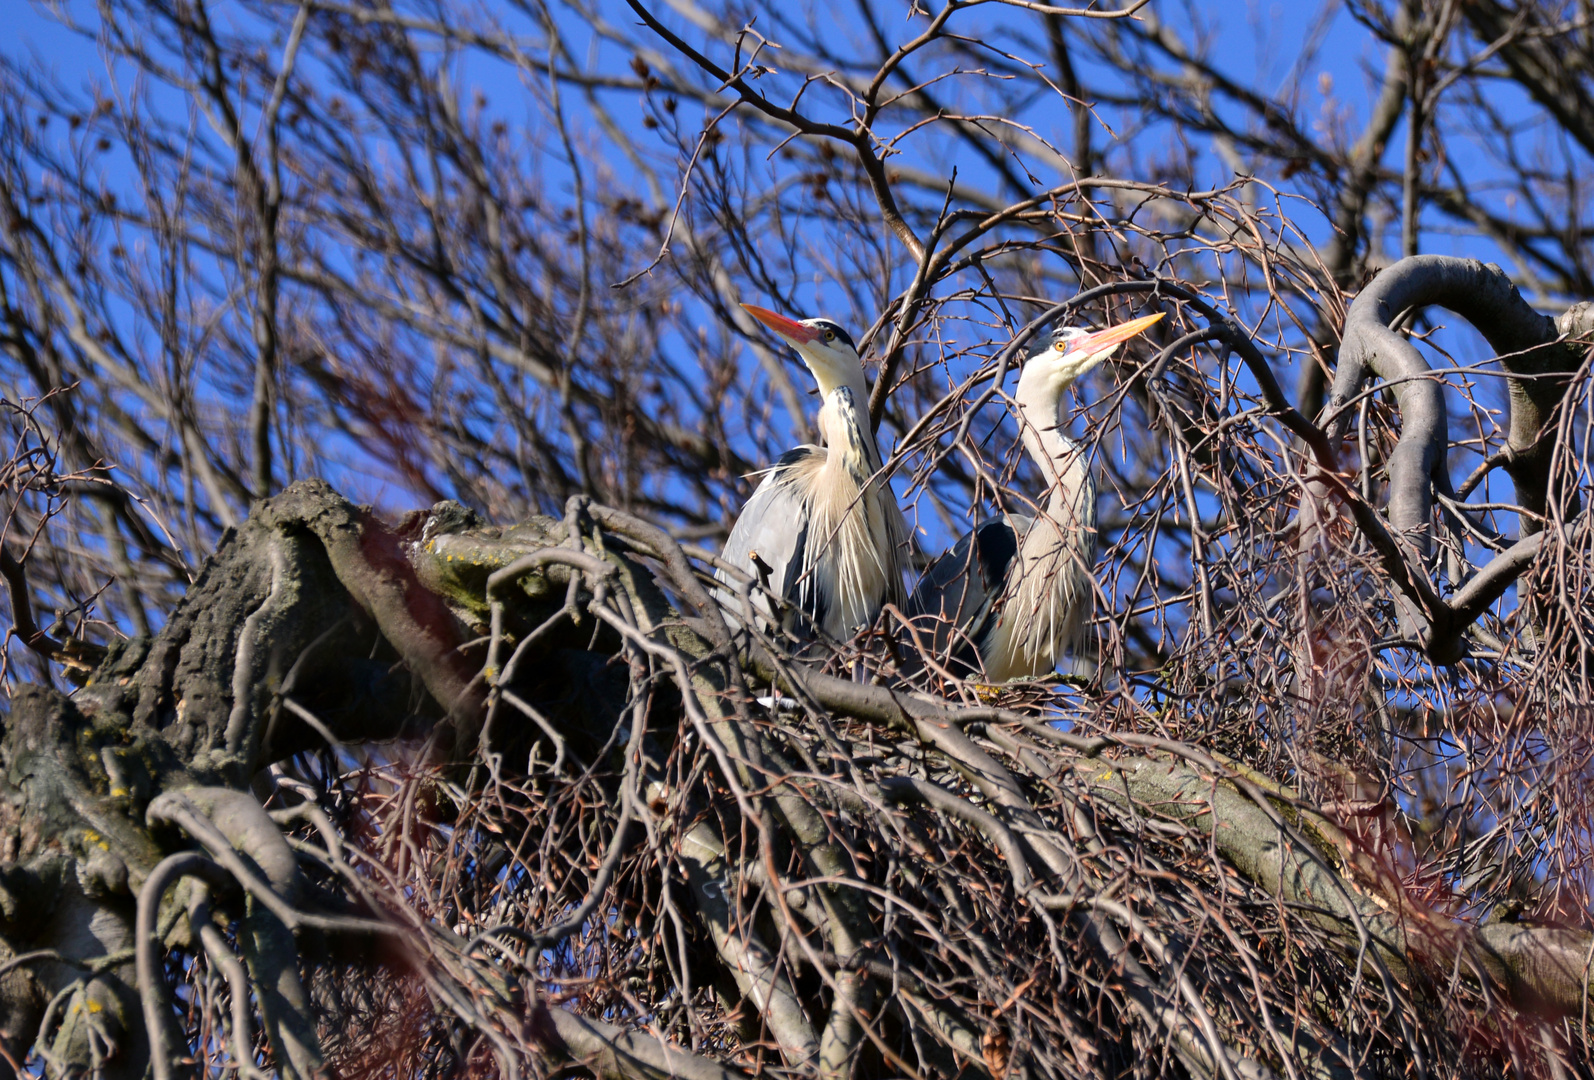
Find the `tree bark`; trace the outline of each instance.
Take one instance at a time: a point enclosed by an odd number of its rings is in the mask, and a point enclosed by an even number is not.
[[[1207,889],[1221,908],[1227,872],[1281,905],[1282,917],[1373,971],[1396,1001],[1451,974],[1522,1009],[1572,1016],[1589,990],[1588,932],[1518,923],[1472,925],[1411,898],[1388,863],[1282,786],[1196,747],[1141,735],[1079,736],[1008,709],[963,707],[903,688],[829,676],[756,641],[734,642],[693,568],[666,534],[621,512],[575,500],[566,518],[494,529],[452,503],[388,527],[315,481],[264,502],[226,539],[156,638],[116,647],[76,695],[24,687],[4,728],[5,799],[0,801],[0,934],[10,959],[0,979],[6,1054],[19,1063],[36,1047],[52,1076],[95,1067],[114,1077],[191,1075],[192,1034],[168,984],[185,970],[168,959],[206,955],[234,989],[232,1054],[262,1031],[275,1069],[295,1078],[328,1075],[326,1012],[312,988],[326,981],[328,942],[384,941],[365,961],[411,973],[505,1073],[580,1064],[610,1078],[733,1080],[751,1066],[680,1038],[542,1000],[511,954],[482,951],[487,938],[550,949],[602,909],[621,920],[627,859],[678,826],[679,919],[702,946],[691,963],[734,996],[789,1070],[848,1077],[867,1059],[898,1063],[910,1033],[918,1060],[1002,1074],[1018,1050],[997,1022],[888,961],[914,945],[881,898],[932,873],[944,858],[926,828],[961,836],[962,858],[1008,899],[971,922],[954,903],[962,972],[990,979],[1015,958],[995,943],[1016,913],[1036,927],[1033,946],[1120,984],[1127,1014],[1189,1074],[1279,1075],[1287,1060],[1311,1077],[1365,1075],[1344,1033],[1261,1004],[1266,1034],[1240,1036],[1190,973],[1221,961],[1173,916],[1184,890]],[[589,829],[618,813],[591,891],[557,927],[499,925],[483,936],[380,904],[350,867],[336,828],[313,801],[267,812],[254,790],[272,763],[309,748],[395,741],[422,748],[461,811],[474,791],[507,780],[505,750],[552,739],[570,769],[623,745],[624,774],[610,807],[590,809]],[[1207,842],[1219,863],[1190,867],[1176,892],[1124,905],[1091,862],[1152,825]],[[509,672],[550,664],[561,649],[628,661],[630,691],[590,667],[581,693],[572,674],[510,682]],[[703,773],[683,787],[670,767],[661,707],[703,748]],[[771,682],[804,703],[815,728],[797,731],[753,706],[749,684]],[[889,766],[831,728],[861,722],[852,737],[918,745]],[[677,697],[640,705],[636,679],[653,662]],[[893,876],[874,877],[861,853],[892,839]],[[314,820],[324,847],[284,836],[288,822]],[[496,713],[513,708],[539,721],[517,726]]]

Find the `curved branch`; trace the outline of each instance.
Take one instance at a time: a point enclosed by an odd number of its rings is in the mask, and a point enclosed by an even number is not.
[[[1557,321],[1532,309],[1499,267],[1470,259],[1429,255],[1407,257],[1380,273],[1352,303],[1346,321],[1331,397],[1325,411],[1335,440],[1342,438],[1349,420],[1349,408],[1369,370],[1392,385],[1401,409],[1401,433],[1388,462],[1389,492],[1387,512],[1393,534],[1413,549],[1412,573],[1428,565],[1432,551],[1431,524],[1435,482],[1449,488],[1449,477],[1442,477],[1449,436],[1442,380],[1432,375],[1425,358],[1406,337],[1392,329],[1403,316],[1429,306],[1442,306],[1464,317],[1490,342],[1508,373],[1511,399],[1506,465],[1514,480],[1527,531],[1544,515],[1549,497],[1549,469],[1554,443],[1540,437],[1565,388],[1566,378],[1581,365],[1585,347],[1560,341],[1566,332],[1587,332],[1594,324],[1588,305],[1580,305]],[[1406,636],[1423,642],[1436,659],[1455,659],[1457,639],[1471,620],[1458,608],[1426,600],[1424,612],[1409,603],[1401,606],[1401,629]],[[1527,565],[1518,558],[1499,564],[1469,597],[1467,609],[1474,619],[1493,597],[1477,606],[1510,567]]]
[[[1591,320],[1583,306],[1567,314],[1565,329],[1527,304],[1501,268],[1472,259],[1428,255],[1405,258],[1380,273],[1354,300],[1348,313],[1328,412],[1336,438],[1342,436],[1349,419],[1344,407],[1358,392],[1369,370],[1393,384],[1402,409],[1402,437],[1390,463],[1391,488],[1389,515],[1397,530],[1425,530],[1431,506],[1431,479],[1442,463],[1446,435],[1443,384],[1430,376],[1428,365],[1412,343],[1391,328],[1404,313],[1440,305],[1462,316],[1488,340],[1511,377],[1512,408],[1508,445],[1519,457],[1510,467],[1518,483],[1518,500],[1529,511],[1542,515],[1546,491],[1531,484],[1538,470],[1528,466],[1548,414],[1564,388],[1564,382],[1542,376],[1573,373],[1581,362],[1583,347],[1558,344],[1563,334],[1586,330]],[[1546,460],[1536,468],[1547,466],[1548,447],[1536,451]],[[1420,546],[1426,556],[1429,542],[1424,531]]]
[[[173,1080],[174,1048],[181,1041],[173,1035],[176,1022],[171,1007],[171,998],[164,974],[157,928],[162,899],[167,889],[183,877],[198,877],[223,890],[233,885],[229,875],[211,859],[194,852],[173,854],[161,861],[149,874],[139,892],[135,927],[136,969],[146,1028],[150,1045],[150,1059],[154,1080]]]
[[[50,637],[35,621],[24,568],[21,561],[13,558],[4,546],[0,544],[0,576],[5,579],[11,600],[13,629],[17,637],[29,648],[47,660],[54,659],[60,654],[62,647],[61,643]]]

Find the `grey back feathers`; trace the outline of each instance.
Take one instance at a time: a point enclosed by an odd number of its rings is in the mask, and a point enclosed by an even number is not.
[[[772,615],[765,591],[788,600],[818,626],[826,620],[825,605],[817,590],[811,589],[803,571],[809,558],[810,514],[805,511],[801,483],[795,470],[811,471],[812,462],[825,456],[823,449],[806,444],[785,453],[767,473],[742,510],[722,552],[722,559],[751,573],[758,586],[751,591],[756,608],[765,617]],[[731,603],[731,611],[739,610],[730,590],[720,589],[721,598]],[[728,579],[723,571],[715,575],[722,582]]]
[[[983,674],[981,660],[989,633],[997,619],[1021,538],[1033,519],[1017,514],[1010,518],[993,518],[982,522],[928,568],[909,599],[907,611],[916,628],[929,634],[928,644],[936,655],[943,658],[954,674],[962,676]]]

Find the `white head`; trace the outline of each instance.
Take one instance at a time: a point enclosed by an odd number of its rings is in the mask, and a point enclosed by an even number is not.
[[[1161,312],[1103,330],[1069,327],[1056,330],[1047,348],[1031,356],[1023,366],[1019,387],[1021,399],[1039,404],[1046,401],[1056,402],[1071,385],[1086,373],[1116,352],[1122,343],[1144,331],[1163,317]]]
[[[852,390],[856,401],[868,401],[868,390],[861,361],[850,335],[836,323],[826,318],[794,320],[754,305],[742,304],[743,308],[774,331],[796,350],[814,377],[822,395],[827,397],[839,386]]]

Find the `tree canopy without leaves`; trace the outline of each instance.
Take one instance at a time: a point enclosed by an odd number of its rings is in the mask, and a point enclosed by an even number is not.
[[[1594,735],[1589,225],[1594,39],[1583,5],[1446,0],[1331,4],[1240,51],[1242,28],[1164,1],[1075,8],[1021,0],[758,8],[684,0],[456,5],[329,0],[104,0],[49,9],[99,67],[86,81],[11,47],[0,65],[0,365],[7,430],[0,568],[9,595],[0,768],[0,1069],[53,1076],[594,1076],[632,1080],[1589,1076]],[[955,677],[894,607],[850,641],[805,642],[727,618],[712,591],[718,545],[764,464],[811,435],[807,374],[737,306],[744,300],[848,325],[871,367],[870,412],[924,562],[989,513],[1033,511],[1046,481],[1019,452],[1009,393],[1031,342],[1054,325],[1165,318],[1079,386],[1073,420],[1101,486],[1092,620],[1063,677],[994,687]]]

